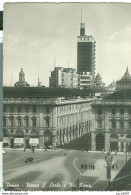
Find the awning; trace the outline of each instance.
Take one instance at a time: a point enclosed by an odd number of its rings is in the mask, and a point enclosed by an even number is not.
[[[29,144],[32,146],[37,146],[39,143],[39,139],[37,138],[30,138]]]
[[[22,138],[15,138],[14,140],[14,144],[24,144],[24,139]]]
[[[3,137],[3,143],[8,143],[9,145],[9,138],[7,137]]]

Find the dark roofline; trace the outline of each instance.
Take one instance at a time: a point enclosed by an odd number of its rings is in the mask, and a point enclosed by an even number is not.
[[[103,99],[108,100],[117,100],[115,99],[120,100],[122,100],[120,99],[125,100],[131,100],[131,88],[127,89],[123,89],[116,91],[113,93],[103,98]]]
[[[6,98],[50,98],[54,97],[55,98],[62,97],[66,97],[75,96],[73,97],[81,96],[83,95],[81,90],[80,89],[62,88],[58,88],[42,87],[3,87],[3,97]]]
[[[131,79],[120,79],[122,80],[116,81],[116,85],[118,83],[131,83]]]
[[[99,93],[103,93],[107,92],[107,90],[103,88],[97,88],[99,87],[85,89],[69,88],[63,88],[57,87],[59,88],[42,87],[3,87],[3,97],[6,98],[48,98],[69,97],[76,97],[81,96],[81,97],[85,96],[89,96],[91,94]]]

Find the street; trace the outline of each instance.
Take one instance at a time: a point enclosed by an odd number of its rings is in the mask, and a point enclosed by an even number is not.
[[[106,178],[106,169],[105,154],[101,152],[101,153],[85,152],[77,150],[46,150],[48,151],[41,150],[37,150],[33,154],[31,150],[26,150],[26,151],[14,149],[15,150],[7,149],[3,156],[3,160],[4,190],[9,189],[26,190],[35,191],[33,190],[51,191],[55,191],[82,190],[104,190],[108,187],[108,182]],[[113,154],[113,163],[118,165],[117,169],[112,170],[112,180],[113,180],[125,164],[125,154],[119,154],[117,155]],[[25,162],[28,157],[33,157],[33,162],[25,163]],[[91,165],[96,165],[94,170],[88,168]],[[87,165],[86,168],[80,166],[82,165]],[[83,189],[78,187],[83,186]]]

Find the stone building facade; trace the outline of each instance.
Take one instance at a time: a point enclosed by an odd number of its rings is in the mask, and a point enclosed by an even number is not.
[[[88,72],[84,72],[80,74],[79,75],[79,83],[78,81],[79,85],[78,84],[79,88],[82,88],[80,89],[84,88],[83,89],[89,87],[93,85],[93,76]]]
[[[36,87],[32,88],[19,88],[12,87],[12,88],[4,90],[4,94],[3,105],[4,103],[3,112],[3,139],[4,145],[8,145],[8,147],[13,147],[16,145],[25,145],[28,147],[34,145],[42,149],[45,145],[54,147],[61,144],[68,143],[69,141],[79,137],[89,132],[91,124],[91,105],[92,99],[86,99],[78,98],[72,99],[72,97],[67,99],[63,97],[47,97],[48,95],[45,88],[44,89]],[[57,90],[55,90],[55,91],[57,95]],[[32,95],[30,96],[31,92],[32,90]]]
[[[67,68],[59,67],[55,67],[53,71],[51,72],[51,76],[49,78],[49,86],[52,87],[58,87],[73,88],[78,88],[78,74],[77,74],[75,69],[73,68]]]
[[[130,93],[131,95],[131,90],[127,90],[120,93],[119,91],[114,93],[110,95],[106,98],[102,100],[96,100],[92,105],[92,110],[93,114],[92,116],[91,137],[91,149],[94,150],[102,150],[104,149],[106,151],[113,150],[121,152],[131,151],[131,100]],[[125,97],[127,98],[125,101]]]
[[[116,81],[116,89],[118,90],[131,88],[131,76],[128,70],[128,66],[124,75],[120,80]]]

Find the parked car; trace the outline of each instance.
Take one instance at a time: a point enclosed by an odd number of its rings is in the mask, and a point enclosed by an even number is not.
[[[32,157],[28,157],[25,162],[26,163],[33,162],[33,158]]]

